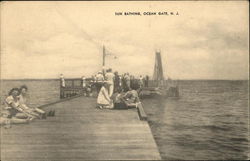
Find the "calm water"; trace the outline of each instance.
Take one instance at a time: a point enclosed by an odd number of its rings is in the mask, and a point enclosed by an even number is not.
[[[149,123],[163,159],[184,159],[188,160],[207,159],[247,159],[248,151],[248,81],[180,81],[179,84],[181,97],[178,99],[147,99],[143,100],[146,112],[149,117]],[[30,99],[29,106],[37,106],[58,100],[59,96],[59,81],[51,80],[44,81],[1,81],[1,102],[12,87],[18,87],[25,84],[29,87]]]
[[[53,102],[59,99],[59,90],[60,88],[59,83],[60,85],[59,80],[28,80],[30,81],[24,80],[18,81],[14,80],[16,81],[1,81],[1,87],[0,91],[1,103],[8,94],[8,92],[11,88],[15,87],[19,88],[20,86],[25,84],[28,88],[28,94],[29,92],[28,98],[29,96],[28,103],[31,106],[39,106],[48,103]]]
[[[189,160],[198,159],[247,159],[248,151],[248,81],[183,81],[179,83],[181,95],[181,99],[144,100],[145,110],[149,117],[149,122],[156,141],[163,159],[185,159]]]

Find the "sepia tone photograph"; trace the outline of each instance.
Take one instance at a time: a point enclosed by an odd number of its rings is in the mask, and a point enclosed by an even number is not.
[[[250,159],[249,150],[249,1],[241,1],[4,1],[0,2],[0,40],[0,142],[1,146],[0,161],[69,161],[92,160],[246,160]]]

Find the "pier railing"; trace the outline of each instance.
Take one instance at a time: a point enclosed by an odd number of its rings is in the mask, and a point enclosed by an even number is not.
[[[84,88],[83,83],[84,82],[85,82],[86,87],[89,83],[90,85],[91,79],[88,78],[84,81],[83,82],[83,79],[79,78],[70,78],[68,79],[61,79],[60,82],[60,99],[62,99],[75,96],[77,95],[81,95],[85,93],[86,88]]]

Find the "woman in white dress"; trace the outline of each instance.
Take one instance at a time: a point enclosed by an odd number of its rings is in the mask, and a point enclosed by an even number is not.
[[[112,68],[108,69],[106,74],[105,77],[108,84],[108,90],[109,96],[110,98],[113,94],[114,86],[114,74],[112,73],[112,69],[110,69]]]
[[[107,82],[104,82],[103,86],[102,86],[100,91],[98,95],[97,102],[97,106],[102,109],[102,108],[106,108],[111,109],[113,108],[113,104],[112,101],[109,96],[108,88],[109,86]]]

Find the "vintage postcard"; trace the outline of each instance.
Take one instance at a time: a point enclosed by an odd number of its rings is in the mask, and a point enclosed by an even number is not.
[[[1,114],[0,120],[1,124],[1,151],[0,160],[7,161],[70,161],[93,160],[249,160],[249,1],[243,1],[57,1],[2,1],[0,10],[1,24],[0,36],[1,40],[0,82]]]

